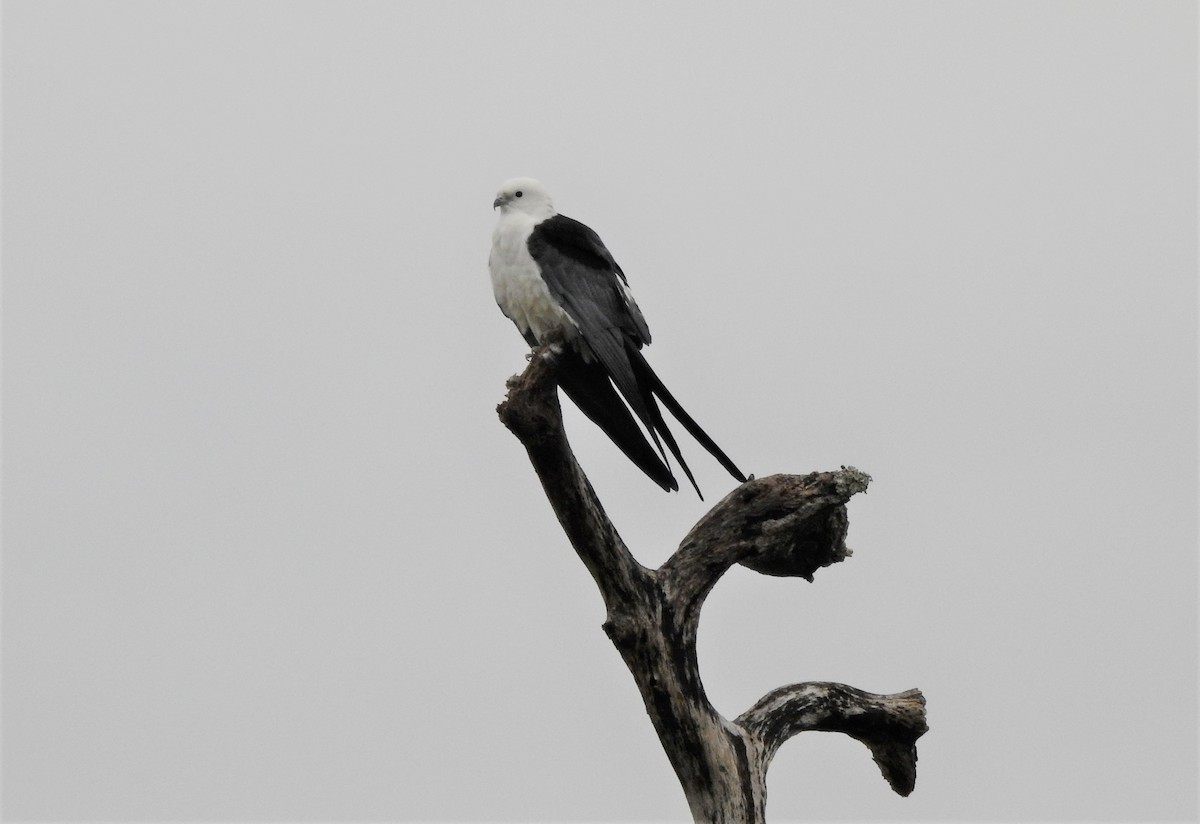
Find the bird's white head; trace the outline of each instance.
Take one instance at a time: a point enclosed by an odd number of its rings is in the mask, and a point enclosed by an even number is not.
[[[549,217],[555,214],[552,202],[549,194],[539,181],[531,178],[515,178],[507,181],[501,186],[493,203],[493,208],[499,208],[502,214],[517,212],[541,218]]]

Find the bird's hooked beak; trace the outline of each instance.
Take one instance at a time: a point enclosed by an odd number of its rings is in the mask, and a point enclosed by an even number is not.
[[[498,208],[508,203],[511,198],[507,195],[500,194],[494,201],[493,204],[493,209]]]

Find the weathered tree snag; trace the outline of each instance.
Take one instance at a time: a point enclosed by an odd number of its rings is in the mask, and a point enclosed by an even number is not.
[[[866,488],[870,477],[853,468],[802,476],[778,475],[748,481],[731,492],[694,526],[673,556],[656,571],[638,564],[609,520],[566,440],[555,382],[556,347],[536,347],[524,372],[508,381],[509,396],[497,407],[501,419],[523,444],[550,503],[572,545],[598,585],[608,613],[603,628],[631,671],[662,745],[682,785],[695,821],[707,824],[760,824],[765,820],[766,767],[783,741],[805,730],[839,731],[867,744],[889,785],[900,795],[909,795],[915,783],[916,741],[926,730],[923,695],[916,689],[893,695],[876,695],[835,683],[802,683],[774,689],[734,721],[725,720],[708,702],[699,673],[696,651],[698,620],[704,599],[720,577],[735,563],[764,574],[812,578],[815,571],[851,555],[844,542],[847,528],[846,501]]]
[[[892,695],[876,695],[837,683],[810,682],[782,687],[770,692],[734,722],[754,733],[762,743],[764,757],[769,762],[781,744],[796,733],[811,730],[842,732],[866,744],[889,784],[899,795],[908,796],[915,786],[916,741],[926,730],[923,695],[916,689]]]

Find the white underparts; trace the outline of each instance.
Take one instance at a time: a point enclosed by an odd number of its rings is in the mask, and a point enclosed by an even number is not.
[[[543,218],[517,212],[502,215],[494,231],[489,266],[495,299],[504,314],[512,320],[523,335],[530,332],[540,342],[548,332],[559,332],[569,340],[578,333],[576,324],[551,296],[535,262],[529,253],[527,243],[534,226]]]

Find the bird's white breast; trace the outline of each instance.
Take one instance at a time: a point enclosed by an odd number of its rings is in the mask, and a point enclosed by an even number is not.
[[[547,332],[558,332],[570,339],[577,333],[576,325],[569,315],[552,297],[528,248],[527,241],[538,220],[527,214],[514,213],[503,215],[494,230],[489,265],[495,299],[504,314],[512,320],[523,335],[529,332],[540,342]]]

